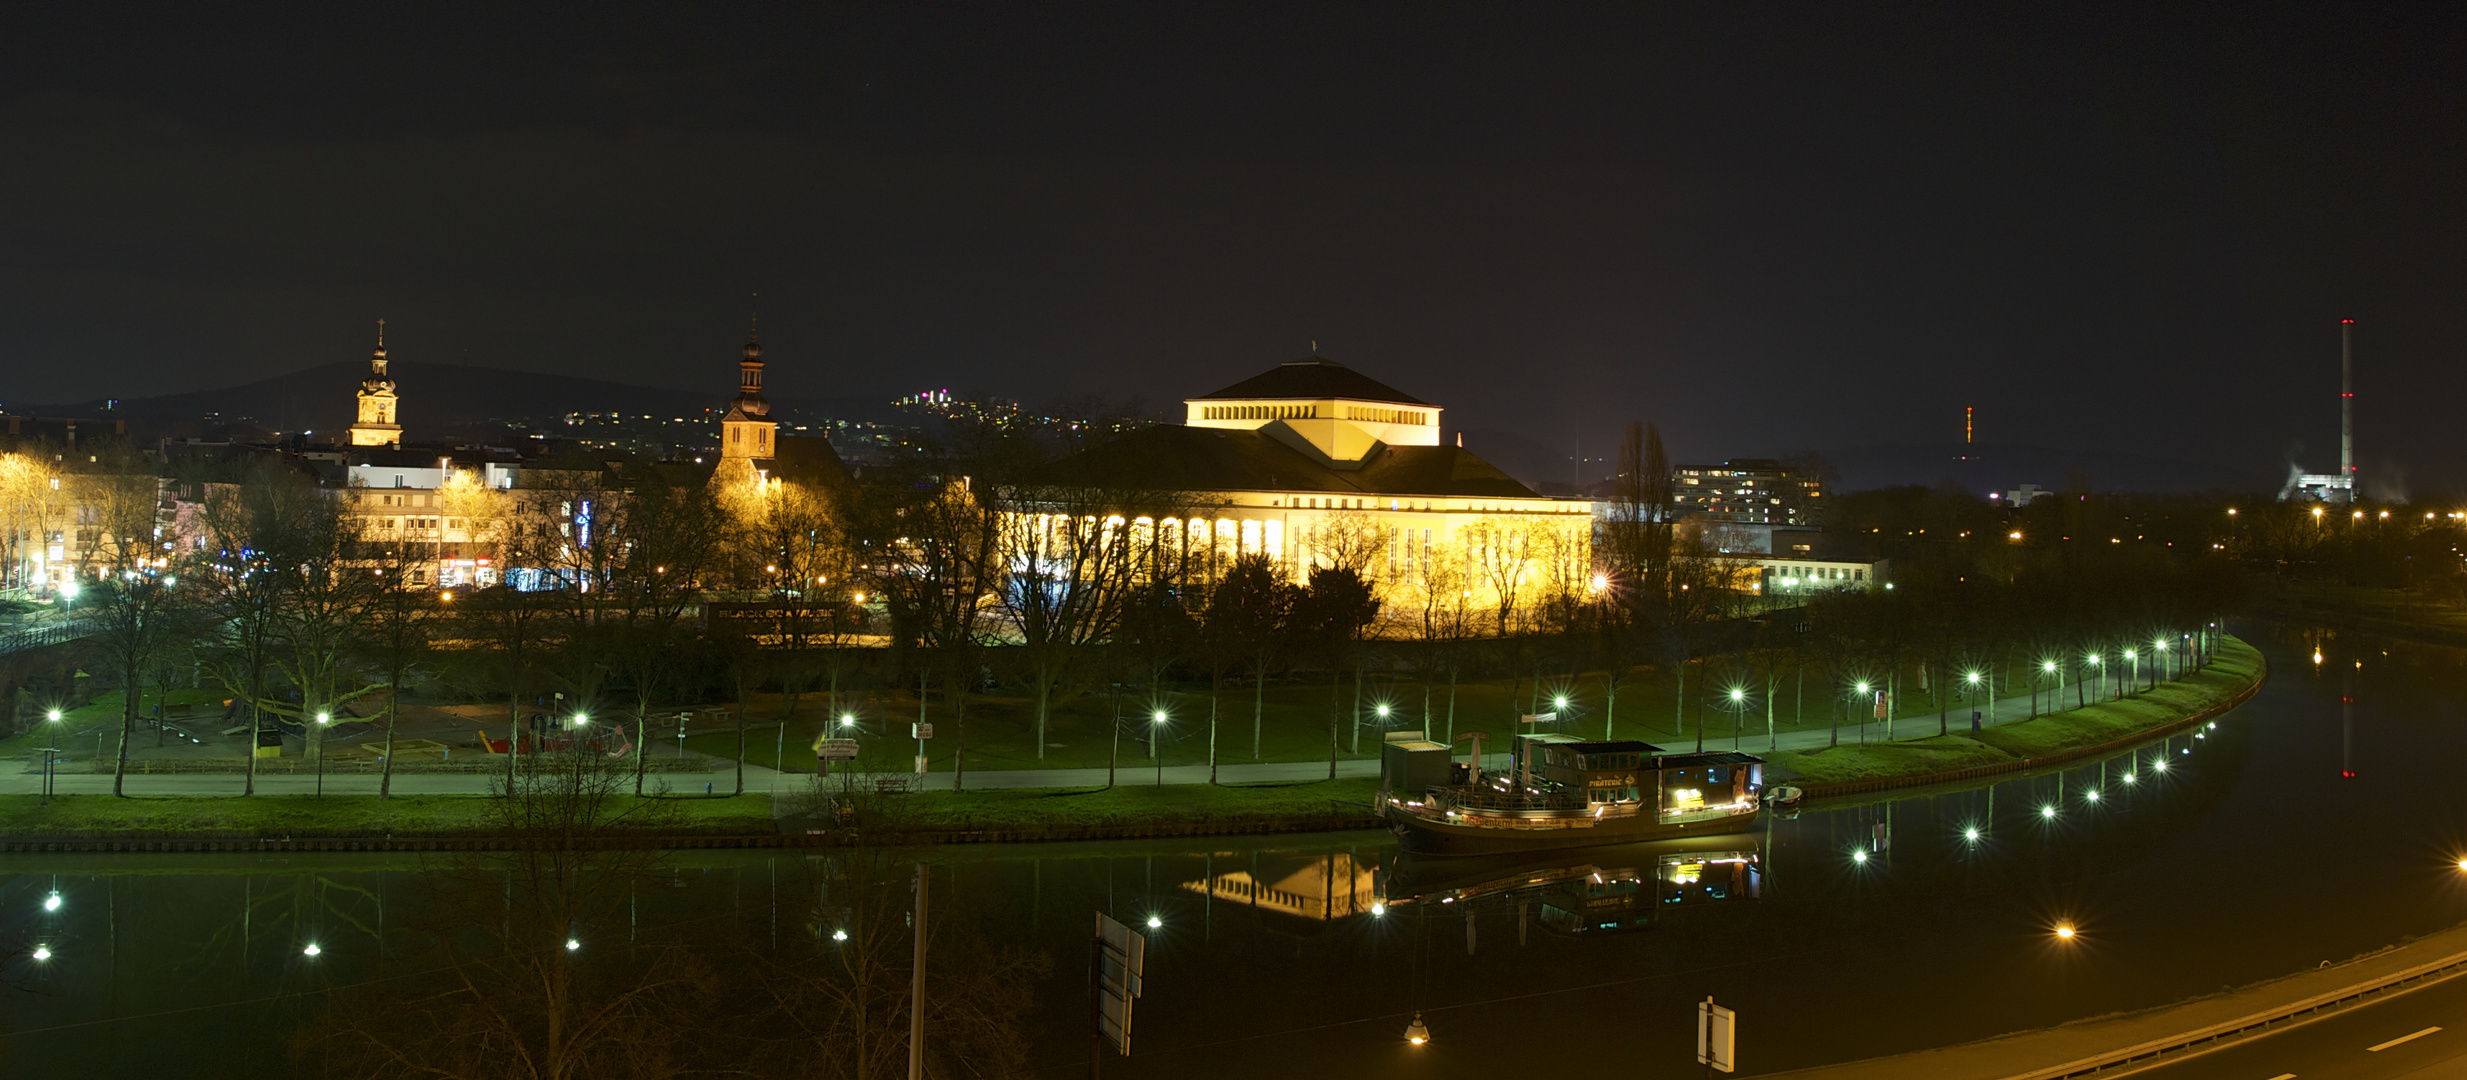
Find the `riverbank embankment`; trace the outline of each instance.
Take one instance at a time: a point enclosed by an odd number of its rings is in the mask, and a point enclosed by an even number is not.
[[[2255,695],[2266,680],[2269,666],[2258,649],[2229,635],[2207,665],[2132,695],[2046,715],[1948,734],[1805,751],[1778,751],[1765,754],[1775,774],[1797,784],[1812,799],[1969,781],[2009,773],[2021,773],[2116,753],[2133,745],[2207,723]]]

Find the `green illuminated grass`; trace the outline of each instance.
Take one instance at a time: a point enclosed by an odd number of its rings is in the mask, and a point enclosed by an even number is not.
[[[487,833],[496,826],[492,797],[451,795],[399,796],[386,801],[370,796],[137,797],[120,798],[99,794],[55,796],[47,807],[36,795],[0,795],[0,835],[16,837],[43,836],[238,836],[242,837],[432,835]],[[696,832],[736,834],[773,832],[771,797],[751,794],[732,798],[678,798],[662,800],[661,811],[680,815],[679,828]]]

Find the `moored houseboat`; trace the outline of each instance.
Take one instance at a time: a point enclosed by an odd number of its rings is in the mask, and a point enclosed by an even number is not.
[[[1674,753],[1638,740],[1589,741],[1556,733],[1515,738],[1506,770],[1484,770],[1478,749],[1473,763],[1456,763],[1447,747],[1424,741],[1396,741],[1387,745],[1381,808],[1408,852],[1436,855],[1476,855],[1740,832],[1753,823],[1760,809],[1762,758],[1733,751]]]

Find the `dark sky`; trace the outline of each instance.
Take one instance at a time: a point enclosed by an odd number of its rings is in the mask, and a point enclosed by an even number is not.
[[[2455,414],[2463,393],[2467,17],[2457,5],[1871,4],[948,5],[886,4],[232,6],[16,5],[0,16],[0,400],[13,404],[218,386],[364,353],[381,314],[398,357],[583,374],[726,395],[753,288],[780,396],[885,396],[938,385],[1037,400],[1088,390],[1177,400],[1302,354],[1309,346],[1448,408],[1450,425],[1513,428],[1545,441],[1655,419],[1684,458],[1958,438],[1961,405],[1977,404],[1989,438],[2211,461],[2271,474],[2298,441],[2309,469],[2335,465],[2337,319],[2358,319],[2360,443],[2368,475],[2444,495],[2467,486]]]

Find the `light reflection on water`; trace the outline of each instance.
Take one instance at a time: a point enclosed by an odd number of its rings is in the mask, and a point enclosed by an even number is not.
[[[2461,746],[2458,650],[2293,633],[2256,636],[2275,664],[2270,686],[2218,725],[2068,770],[1950,791],[1768,817],[1747,837],[1573,851],[1524,860],[1400,858],[1385,833],[1211,842],[950,848],[928,851],[950,893],[994,939],[1036,944],[1058,959],[1032,1063],[1058,1071],[1082,1067],[1087,912],[1102,909],[1136,926],[1155,920],[1133,1059],[1106,1063],[1112,1077],[1317,1073],[1439,1077],[1611,1062],[1636,1075],[1693,1075],[1692,1004],[1709,994],[1742,1014],[1741,1058],[1758,1072],[1936,1045],[2173,1001],[2359,953],[2467,919],[2467,799],[2447,779]],[[161,1070],[172,1060],[279,1075],[307,1068],[284,1054],[280,1039],[336,980],[384,977],[386,945],[419,901],[417,860],[384,856],[216,856],[12,856],[0,866],[0,928],[53,951],[5,1014],[0,1062],[108,1075]],[[627,905],[628,921],[722,917],[748,941],[827,932],[831,854],[692,855]],[[1409,1048],[1401,1032],[1418,1011],[1431,1043]],[[622,939],[629,927],[592,928],[594,941]]]

